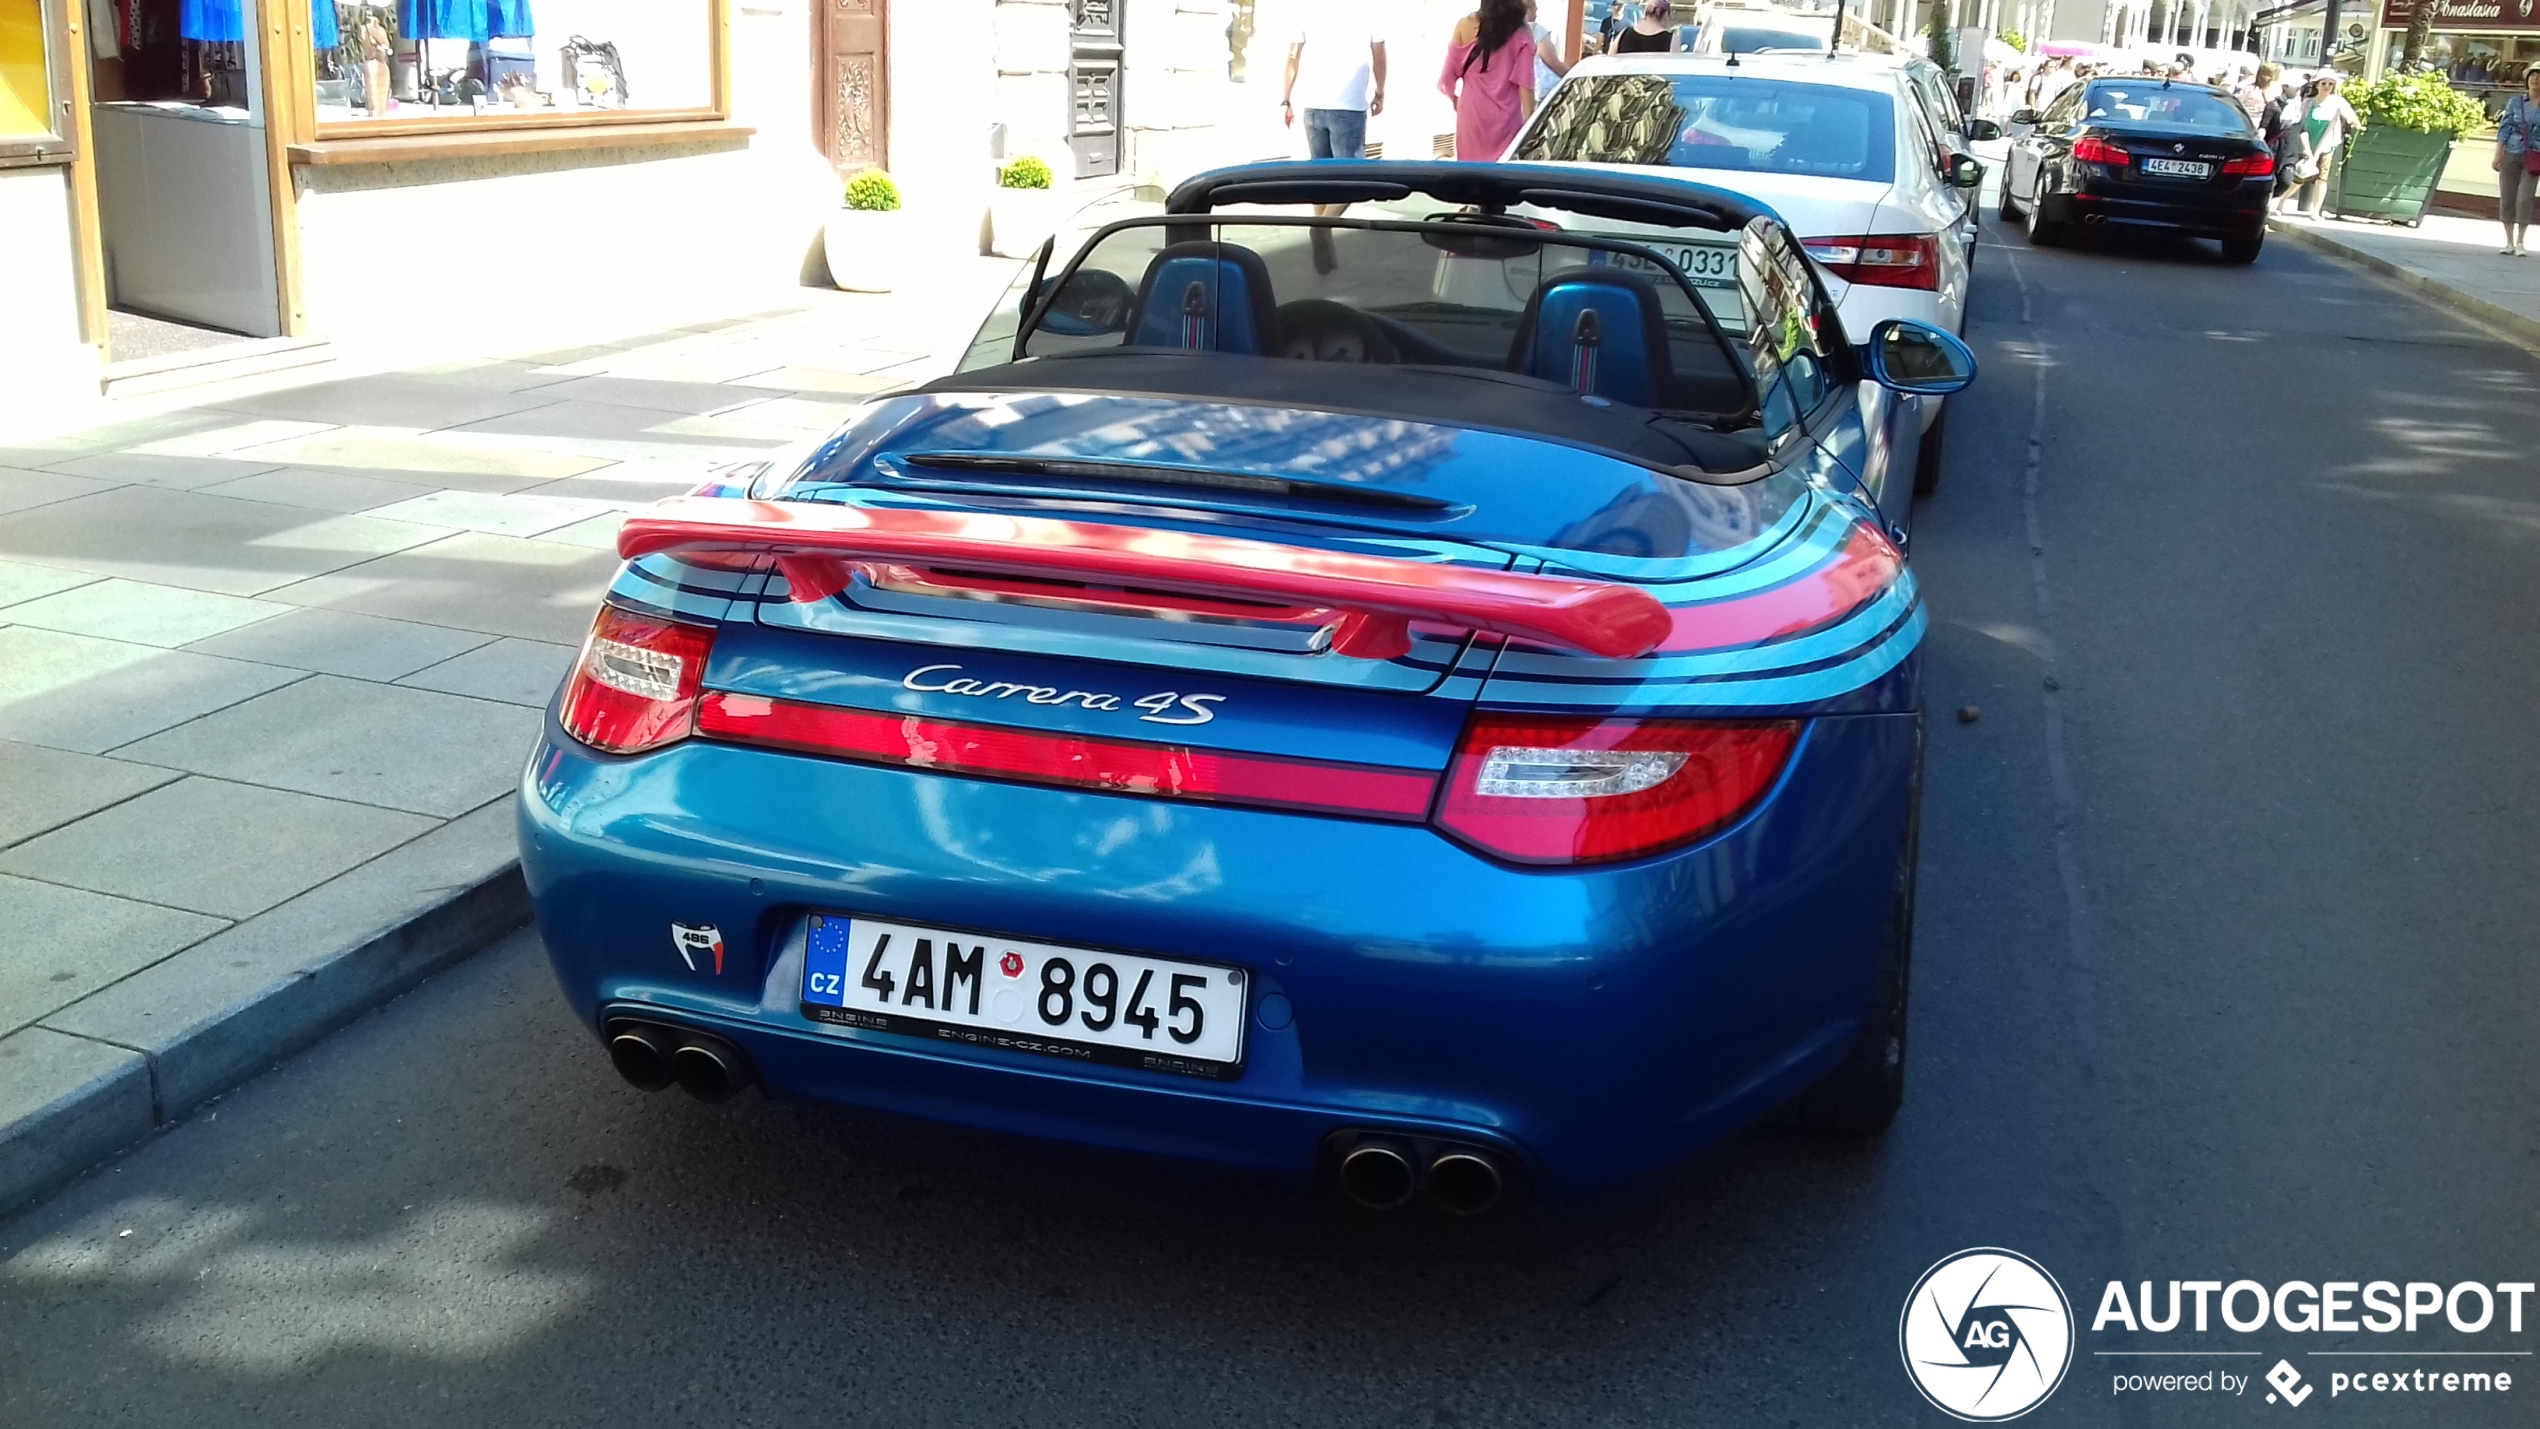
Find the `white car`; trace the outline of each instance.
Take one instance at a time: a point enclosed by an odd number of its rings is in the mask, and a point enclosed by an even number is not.
[[[1884,318],[1905,318],[1957,332],[1963,328],[1968,287],[1967,231],[1983,169],[1970,158],[1944,152],[1902,67],[1806,56],[1721,57],[1664,53],[1589,57],[1578,65],[1528,123],[1505,157],[1640,172],[1675,168],[1690,180],[1738,192],[1767,204],[1795,230],[1825,274],[1848,336],[1857,343]],[[1939,404],[1926,403],[1923,472],[1937,473]]]

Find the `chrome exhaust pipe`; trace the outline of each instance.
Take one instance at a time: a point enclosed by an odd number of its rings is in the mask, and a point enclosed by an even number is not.
[[[1442,1209],[1458,1216],[1475,1216],[1485,1213],[1498,1203],[1504,1189],[1504,1177],[1491,1159],[1473,1152],[1457,1150],[1444,1153],[1430,1163],[1427,1180],[1431,1200]]]
[[[673,1079],[674,1043],[664,1030],[637,1024],[620,1024],[608,1037],[607,1048],[614,1067],[624,1080],[640,1090],[651,1092],[668,1087]]]
[[[1339,1169],[1340,1188],[1357,1204],[1371,1210],[1395,1210],[1409,1201],[1414,1193],[1416,1180],[1411,1162],[1396,1148],[1379,1143],[1357,1145],[1342,1158]]]
[[[751,1082],[747,1061],[736,1048],[719,1040],[689,1033],[671,1055],[669,1065],[672,1078],[691,1095],[709,1104],[727,1101]]]

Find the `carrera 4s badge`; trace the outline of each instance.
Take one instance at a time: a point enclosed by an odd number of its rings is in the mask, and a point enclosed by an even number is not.
[[[1087,710],[1106,712],[1132,708],[1143,711],[1140,721],[1170,725],[1199,725],[1214,720],[1213,706],[1228,698],[1218,694],[1163,691],[1127,700],[1115,694],[1004,681],[989,681],[959,675],[963,667],[957,664],[933,664],[911,670],[900,683],[911,691],[998,700],[1021,696],[1027,704],[1050,706],[1076,704]]]

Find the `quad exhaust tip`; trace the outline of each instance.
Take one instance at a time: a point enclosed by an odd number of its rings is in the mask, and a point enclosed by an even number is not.
[[[1439,1209],[1460,1217],[1478,1216],[1496,1207],[1506,1191],[1506,1177],[1495,1156],[1474,1148],[1449,1145],[1410,1145],[1390,1139],[1360,1140],[1342,1155],[1338,1169],[1339,1188],[1356,1206],[1385,1212],[1403,1207],[1424,1191],[1429,1201]]]
[[[612,1063],[623,1079],[641,1091],[658,1091],[674,1083],[703,1102],[716,1103],[728,1100],[753,1081],[746,1057],[733,1044],[709,1035],[655,1024],[623,1022],[611,1026],[607,1044]]]

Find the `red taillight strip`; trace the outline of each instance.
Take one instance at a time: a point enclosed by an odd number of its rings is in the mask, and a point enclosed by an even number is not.
[[[697,730],[704,737],[852,760],[1100,791],[1416,822],[1426,819],[1437,776],[1429,772],[1239,753],[872,712],[729,692],[708,692],[699,703]]]
[[[1671,608],[1675,628],[1658,653],[1673,654],[1747,646],[1824,627],[1852,612],[1894,583],[1903,569],[1903,558],[1893,545],[1869,526],[1859,525],[1833,559],[1798,578],[1747,596]]]
[[[1003,575],[1051,577],[1340,609],[1351,613],[1338,644],[1349,654],[1386,659],[1410,649],[1409,622],[1427,620],[1609,658],[1636,656],[1655,648],[1671,628],[1666,608],[1644,590],[1611,582],[1481,570],[1448,564],[1320,550],[1231,537],[997,513],[673,497],[626,520],[619,534],[619,552],[628,560],[655,553],[757,552],[775,556],[798,600],[820,600],[845,588],[857,561],[894,561]]]

